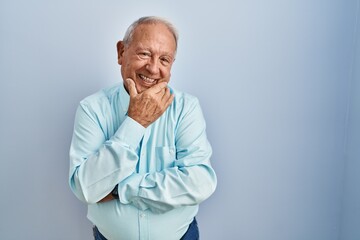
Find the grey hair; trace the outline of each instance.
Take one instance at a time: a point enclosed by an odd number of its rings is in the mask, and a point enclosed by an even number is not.
[[[131,42],[133,37],[134,31],[139,25],[144,24],[156,24],[160,23],[165,25],[172,34],[173,35],[175,40],[176,48],[177,49],[179,35],[177,30],[172,23],[171,23],[165,19],[159,17],[153,16],[145,16],[147,17],[142,17],[137,20],[130,25],[127,30],[124,36],[123,40],[124,46],[128,46],[130,42]]]

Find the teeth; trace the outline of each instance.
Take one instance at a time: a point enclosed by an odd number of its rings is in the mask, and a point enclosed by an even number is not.
[[[155,79],[152,79],[145,76],[141,74],[139,74],[140,78],[146,82],[147,83],[151,83],[155,82]]]

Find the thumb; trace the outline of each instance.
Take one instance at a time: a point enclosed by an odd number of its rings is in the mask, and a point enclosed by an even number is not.
[[[126,80],[127,86],[129,93],[130,96],[136,96],[138,94],[135,83],[131,78],[127,78]]]

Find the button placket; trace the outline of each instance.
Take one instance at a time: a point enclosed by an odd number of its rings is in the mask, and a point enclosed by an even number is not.
[[[149,236],[148,225],[148,221],[147,214],[143,211],[139,210],[139,222],[140,236],[140,240],[148,240]]]

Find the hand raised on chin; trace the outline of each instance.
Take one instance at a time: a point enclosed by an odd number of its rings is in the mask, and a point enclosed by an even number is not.
[[[138,93],[136,88],[135,83],[131,78],[126,79],[128,89],[130,96],[130,101],[128,111],[128,116],[146,128],[147,127],[161,116],[172,102],[174,98],[174,94],[171,94],[166,82],[161,82],[142,92]]]

